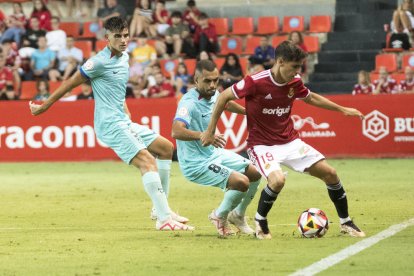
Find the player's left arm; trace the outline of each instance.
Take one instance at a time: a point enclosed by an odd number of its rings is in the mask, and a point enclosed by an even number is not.
[[[347,116],[357,116],[363,119],[364,115],[358,110],[354,108],[345,107],[337,104],[322,96],[313,92],[310,92],[308,96],[304,98],[304,102],[311,105],[329,110],[341,112],[343,114]]]
[[[244,115],[246,114],[245,107],[233,101],[229,101],[226,107],[226,110],[230,112]]]

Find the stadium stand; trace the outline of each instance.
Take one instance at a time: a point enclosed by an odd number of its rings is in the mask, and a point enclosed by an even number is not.
[[[332,21],[330,16],[328,15],[318,15],[316,16],[312,16],[310,17],[309,30],[310,33],[326,33],[331,32],[332,28]]]
[[[283,25],[282,32],[285,33],[289,33],[293,31],[297,31],[302,32],[305,30],[304,17],[305,16],[285,16],[283,19]]]
[[[254,22],[252,17],[237,17],[232,19],[232,30],[231,34],[236,35],[250,35],[254,33]]]
[[[209,18],[209,23],[211,23],[215,25],[216,29],[216,33],[220,36],[229,34],[229,23],[227,18]]]
[[[388,54],[380,54],[375,57],[375,71],[379,71],[379,68],[383,66],[387,68],[388,72],[391,73],[397,71],[398,67],[397,56],[398,55],[390,53],[392,54],[386,53]]]
[[[279,17],[275,16],[262,16],[258,18],[256,35],[266,35],[275,34],[279,32]]]

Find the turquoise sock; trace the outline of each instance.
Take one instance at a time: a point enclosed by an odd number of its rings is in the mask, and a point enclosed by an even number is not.
[[[219,217],[223,218],[227,218],[228,213],[238,205],[243,198],[246,193],[244,192],[239,191],[235,190],[227,190],[224,195],[224,198],[222,202],[218,208],[216,209],[215,214]]]
[[[156,210],[157,216],[159,221],[164,221],[170,218],[170,215],[168,202],[162,187],[159,175],[157,172],[146,172],[142,177],[144,188],[148,195],[149,195]]]
[[[170,180],[170,176],[171,166],[172,160],[164,160],[156,159],[158,170],[159,175],[161,180],[161,184],[165,194],[168,199],[169,192]]]
[[[235,209],[236,213],[240,216],[244,216],[247,208],[249,204],[250,204],[256,193],[258,189],[259,184],[261,179],[258,180],[253,182],[250,182],[249,188],[241,202],[238,205]]]

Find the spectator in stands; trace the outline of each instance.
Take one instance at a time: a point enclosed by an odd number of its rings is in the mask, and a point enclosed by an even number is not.
[[[381,66],[379,70],[379,79],[374,81],[375,89],[372,93],[376,95],[379,94],[394,94],[398,92],[398,86],[395,80],[390,77],[386,68],[387,67]]]
[[[189,79],[191,76],[188,72],[186,64],[181,62],[182,63],[178,63],[177,67],[176,72],[173,71],[169,74],[171,74],[171,83],[175,88],[177,97],[181,97],[183,95],[187,92],[188,87],[187,87]]]
[[[391,25],[393,32],[398,32],[402,31],[408,34],[413,30],[414,26],[414,10],[413,1],[411,0],[403,0],[402,4],[398,6],[397,10],[394,11],[393,15],[393,19]]]
[[[158,98],[171,97],[175,97],[175,91],[174,87],[170,84],[170,82],[165,79],[161,72],[159,72],[155,74],[155,78],[156,84],[148,88],[148,98]]]
[[[155,76],[159,73],[161,73],[161,68],[159,64],[155,63],[151,66],[149,66],[145,69],[144,74],[140,81],[139,86],[139,95],[136,95],[134,91],[134,93],[136,98],[143,96],[148,98],[149,88],[156,85],[156,80]]]
[[[124,7],[122,5],[118,4],[117,0],[106,0],[106,6],[98,10],[97,15],[99,19],[103,23],[110,18],[118,16],[125,18],[126,16],[126,11]]]
[[[66,32],[60,29],[60,20],[57,16],[53,16],[51,20],[51,26],[52,30],[46,33],[46,38],[48,42],[48,48],[53,51],[57,52],[65,48],[66,42]]]
[[[220,77],[219,75],[221,86],[222,84],[223,89],[225,89],[229,87],[243,78],[243,73],[242,68],[240,64],[239,59],[237,55],[233,53],[230,53],[226,55],[225,61],[223,65],[220,70]]]
[[[198,52],[207,51],[205,52],[212,53],[217,53],[218,51],[218,39],[215,26],[211,23],[208,22],[208,15],[202,12],[199,18],[199,25],[196,29],[195,33],[194,34],[194,41],[196,45],[198,48]]]
[[[5,24],[6,18],[6,17],[0,8],[0,37],[3,34],[6,28],[6,22]]]
[[[1,48],[5,57],[6,61],[6,66],[12,71],[13,75],[14,88],[16,91],[20,91],[21,79],[20,74],[23,73],[21,68],[22,60],[18,52],[15,47],[16,47],[12,40],[4,40],[1,45]]]
[[[174,11],[171,16],[172,25],[166,30],[165,35],[165,39],[167,47],[167,53],[175,58],[179,57],[181,53],[185,53],[186,57],[193,58],[195,57],[195,53],[191,38],[189,34],[189,30],[188,26],[182,23],[182,16],[180,12]]]
[[[288,34],[288,40],[293,42],[293,43],[299,47],[305,52],[307,53],[308,52],[306,46],[305,46],[303,37],[302,33],[297,31],[294,31]],[[306,60],[303,64],[301,72],[303,74],[307,73],[306,72]]]
[[[191,33],[193,34],[199,24],[198,19],[201,14],[201,12],[196,6],[196,2],[193,0],[188,0],[187,3],[187,7],[184,12],[183,17],[183,22],[188,25]]]
[[[52,69],[49,74],[51,82],[52,81],[65,80],[75,73],[78,67],[83,60],[83,52],[78,48],[74,47],[74,39],[71,35],[66,38],[66,47],[60,50],[57,55],[58,65],[58,69]]]
[[[147,37],[156,37],[156,30],[152,27],[153,19],[153,11],[151,8],[151,4],[150,0],[142,0],[138,2],[137,6],[134,11],[133,17],[130,24],[130,36],[133,37],[141,35],[144,31]]]
[[[155,10],[153,16],[153,22],[154,22],[157,33],[163,36],[164,36],[167,29],[170,25],[169,13],[165,7],[165,1],[163,0],[158,0],[156,3]]]
[[[18,96],[16,94],[12,85],[8,85],[7,87],[6,85],[6,91],[3,93],[0,92],[0,100],[18,100]]]
[[[369,74],[367,71],[362,70],[358,72],[358,84],[355,85],[353,91],[352,90],[352,95],[370,95],[374,93],[375,87],[371,82]]]
[[[253,75],[264,70],[265,70],[265,68],[263,64],[259,63],[253,64],[255,63],[251,64],[250,63],[249,71],[249,75]]]
[[[90,82],[85,82],[81,84],[81,92],[78,96],[77,94],[77,100],[93,100],[94,98],[92,89],[91,84]]]
[[[8,86],[14,87],[13,86],[13,74],[11,70],[7,67],[5,66],[6,62],[6,58],[4,52],[2,51],[0,51],[0,94],[1,96],[6,93],[6,90]]]
[[[29,25],[30,25],[22,39],[22,47],[27,47],[37,49],[38,47],[38,39],[40,36],[44,36],[46,35],[46,31],[41,29],[40,30],[39,19],[35,17],[31,17]]]
[[[132,56],[134,61],[132,65],[132,67],[137,67],[133,69],[135,70],[139,70],[140,74],[138,75],[142,75],[144,74],[144,70],[149,66],[153,65],[156,61],[157,60],[157,56],[156,51],[154,47],[148,44],[146,36],[142,34],[138,37],[137,42],[137,46],[132,52]]]
[[[399,88],[399,92],[401,93],[405,93],[409,94],[414,93],[414,73],[411,67],[406,65],[404,73],[405,75],[405,79],[400,81]]]
[[[27,19],[23,12],[21,3],[14,3],[13,6],[13,14],[9,15],[6,21],[7,29],[0,37],[0,43],[6,40],[11,40],[15,41],[18,45],[20,45],[22,36],[25,32],[25,27],[27,23]]]
[[[272,67],[275,61],[275,57],[274,48],[270,45],[269,41],[269,37],[264,36],[260,38],[260,46],[256,47],[253,55],[249,57],[249,60],[251,64],[263,64],[264,68],[269,69]]]
[[[53,67],[54,69],[56,54],[47,47],[47,42],[46,37],[42,36],[38,40],[39,49],[38,49],[31,55],[31,70],[32,74],[29,79],[39,78],[47,80],[49,75],[49,72]]]
[[[405,50],[409,50],[411,47],[410,39],[408,34],[403,32],[402,33],[403,28],[402,25],[399,25],[396,29],[397,31],[392,33],[390,37],[388,45],[386,45],[387,48],[400,49]]]
[[[51,29],[51,18],[52,16],[50,12],[45,3],[41,0],[34,0],[33,5],[34,3],[34,7],[31,15],[30,18],[34,18],[35,17],[39,19],[39,28],[44,30],[46,31],[50,31]]]
[[[38,101],[45,101],[50,95],[49,88],[49,84],[47,80],[41,79],[39,80],[38,80],[36,84],[37,92],[33,100]]]
[[[213,60],[210,54],[206,51],[201,51],[197,56],[196,60],[198,61],[203,60]]]

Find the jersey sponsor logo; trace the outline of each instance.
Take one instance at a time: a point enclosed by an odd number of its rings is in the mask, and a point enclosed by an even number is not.
[[[316,123],[312,117],[310,117],[302,118],[298,115],[295,114],[291,116],[292,119],[294,124],[294,128],[299,131],[300,129],[300,136],[303,138],[314,137],[323,138],[336,137],[336,135],[335,131],[331,130],[329,130],[330,124],[326,122]],[[301,130],[301,129],[305,127],[306,125],[310,126],[313,130]]]
[[[245,81],[244,80],[240,80],[236,85],[237,89],[242,90],[243,89],[245,85]]]
[[[294,89],[292,88],[289,89],[288,98],[292,98],[294,95]]]
[[[92,70],[94,67],[94,62],[92,60],[88,60],[84,65],[84,68],[87,70]]]
[[[278,106],[278,107],[273,109],[267,108],[263,108],[262,112],[263,114],[272,115],[283,116],[284,114],[288,114],[290,111],[291,107],[289,106],[285,108],[282,108]]]

